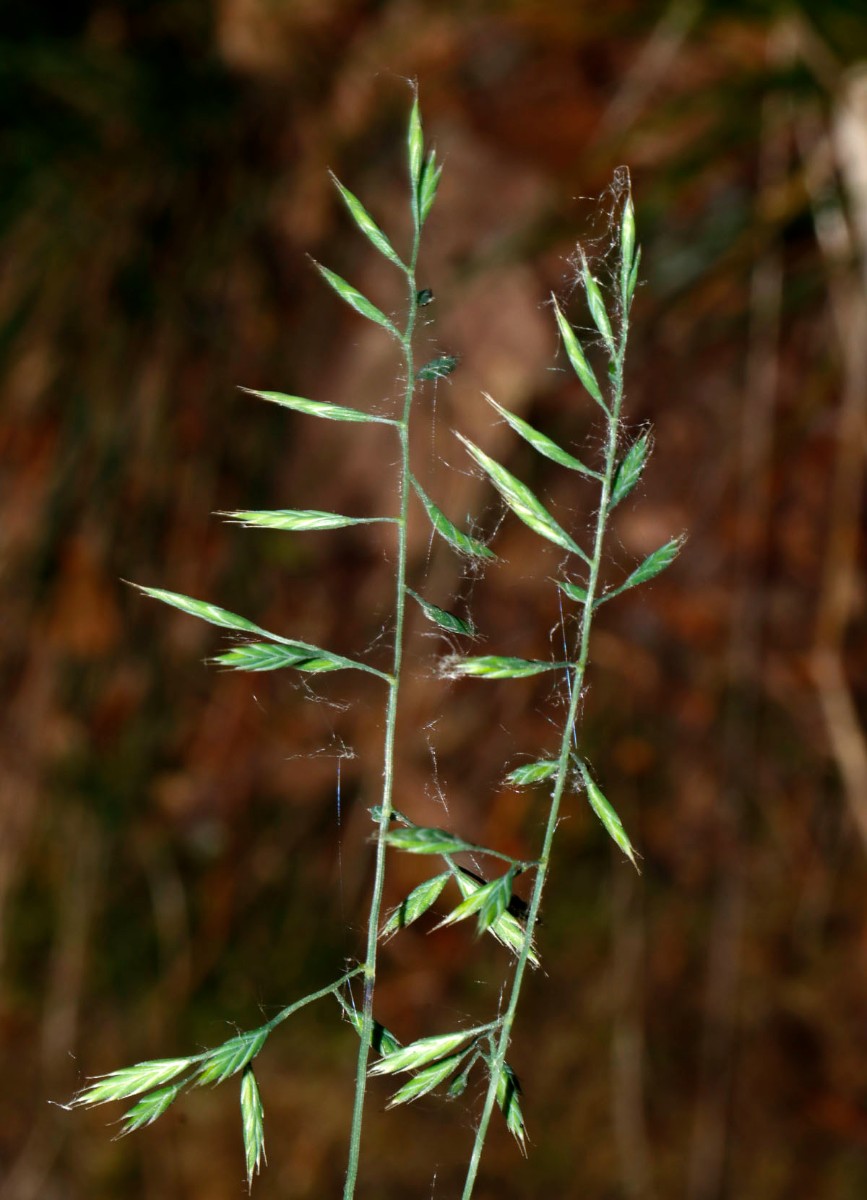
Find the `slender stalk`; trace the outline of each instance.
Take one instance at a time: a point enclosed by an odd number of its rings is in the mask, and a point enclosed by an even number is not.
[[[262,1027],[270,1031],[287,1019],[303,1007],[338,991],[350,980],[362,971],[362,967],[357,967],[345,974],[339,979],[330,985],[306,996],[283,1009]],[[198,1057],[203,1058],[208,1056],[206,1052]]]
[[[490,1062],[490,1080],[476,1133],[461,1200],[469,1200],[472,1195],[512,1031],[536,922],[550,865],[551,852],[562,800],[569,774],[570,755],[588,660],[593,611],[602,559],[610,496],[615,470],[620,414],[623,397],[623,369],[628,331],[628,309],[623,307],[619,341],[614,358],[611,388],[612,404],[607,411],[608,427],[604,471],[602,475],[600,504],[597,516],[593,553],[589,566],[589,576],[577,646],[578,658],[567,670],[570,700],[561,738],[557,772],[542,848],[527,916],[525,938],[515,968],[507,1006],[502,1019],[494,1056]]]
[[[399,691],[404,644],[407,548],[407,520],[410,490],[409,424],[415,389],[415,377],[413,344],[418,308],[416,274],[421,229],[417,202],[412,203],[414,226],[412,252],[406,271],[409,294],[406,329],[401,338],[406,380],[402,418],[398,425],[401,453],[397,555],[395,589],[394,649],[386,712],[381,810],[377,834],[374,880],[368,919],[366,956],[362,967],[364,978],[363,1017],[358,1057],[348,1160],[344,1189],[344,1200],[354,1197],[357,1178],[368,1065],[374,1025],[373,1010],[379,932],[385,875],[386,837],[390,825],[393,806],[394,754]]]

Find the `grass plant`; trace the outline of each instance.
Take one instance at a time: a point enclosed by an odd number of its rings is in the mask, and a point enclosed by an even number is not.
[[[386,425],[393,429],[397,448],[397,511],[389,514],[348,515],[311,509],[241,510],[221,514],[244,526],[300,533],[377,522],[392,524],[396,547],[389,670],[271,631],[213,604],[159,588],[139,588],[146,595],[239,636],[213,660],[225,669],[255,672],[287,668],[310,675],[341,670],[369,672],[382,684],[384,725],[380,801],[371,811],[375,829],[373,876],[363,956],[329,984],[287,1006],[265,1024],[194,1056],[143,1062],[93,1079],[73,1099],[70,1106],[92,1106],[114,1101],[133,1101],[119,1123],[124,1135],[154,1122],[186,1090],[238,1078],[248,1186],[264,1160],[264,1111],[255,1076],[255,1061],[276,1028],[306,1005],[332,996],[359,1036],[344,1198],[356,1195],[368,1076],[407,1077],[396,1089],[388,1106],[402,1105],[440,1088],[450,1098],[463,1094],[474,1071],[488,1080],[461,1194],[465,1200],[473,1194],[492,1115],[497,1106],[522,1152],[527,1147],[520,1083],[507,1058],[527,970],[541,961],[534,937],[551,863],[553,842],[563,801],[582,793],[611,838],[634,865],[636,854],[617,814],[597,782],[581,748],[580,723],[594,614],[603,603],[657,575],[674,560],[681,542],[672,539],[649,556],[619,584],[603,590],[601,572],[611,514],[638,483],[651,449],[647,432],[627,442],[621,418],[629,318],[639,267],[632,203],[626,180],[619,194],[613,269],[606,284],[599,284],[582,252],[578,274],[607,372],[598,378],[574,329],[554,299],[553,314],[569,364],[601,417],[604,434],[600,461],[588,464],[488,396],[491,410],[542,457],[598,486],[598,503],[588,546],[560,524],[532,490],[479,446],[459,434],[471,460],[491,483],[513,515],[563,552],[561,576],[552,584],[572,610],[563,620],[563,660],[529,660],[498,653],[470,656],[454,651],[438,663],[439,674],[450,679],[509,680],[549,673],[557,686],[559,725],[555,749],[507,774],[511,787],[545,787],[550,798],[538,857],[528,862],[471,842],[450,830],[421,826],[395,807],[395,745],[406,639],[407,599],[454,642],[475,633],[471,622],[430,603],[409,582],[407,531],[410,504],[418,501],[436,535],[460,555],[482,566],[496,557],[488,544],[458,527],[419,484],[410,459],[410,425],[419,385],[451,375],[458,362],[445,353],[417,367],[414,350],[420,311],[432,297],[417,284],[416,267],[424,225],[436,197],[441,170],[434,151],[425,149],[417,95],[412,104],[406,144],[412,236],[408,252],[401,255],[354,194],[335,178],[334,183],[355,225],[403,278],[407,298],[402,321],[397,323],[334,271],[316,264],[323,278],[342,300],[393,340],[401,358],[402,397],[392,417],[273,391],[251,393],[294,412],[325,420]],[[473,918],[479,934],[491,934],[513,960],[499,1011],[482,1023],[403,1044],[375,1018],[379,946],[434,908],[448,887],[457,900],[437,928]],[[427,856],[441,868],[409,893],[389,916],[382,911],[388,851]],[[501,867],[487,880],[458,860],[468,857]],[[515,879],[525,873],[534,878],[528,903],[514,895]]]

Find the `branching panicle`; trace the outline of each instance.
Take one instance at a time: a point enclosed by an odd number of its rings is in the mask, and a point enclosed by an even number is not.
[[[497,1106],[523,1154],[527,1139],[518,1078],[507,1058],[526,968],[540,964],[535,938],[561,804],[580,791],[604,829],[634,866],[637,855],[620,819],[581,754],[578,721],[587,670],[593,615],[601,604],[655,577],[675,560],[682,540],[673,538],[645,558],[621,583],[602,592],[600,574],[611,513],[633,492],[646,465],[652,442],[647,430],[624,447],[621,415],[626,347],[639,260],[628,176],[623,176],[617,258],[608,283],[599,283],[581,249],[579,276],[606,370],[595,370],[572,324],[554,299],[554,317],[568,363],[605,427],[602,460],[589,463],[487,395],[486,401],[517,436],[557,469],[578,473],[599,488],[593,537],[583,545],[580,520],[561,524],[532,489],[478,445],[458,433],[470,457],[502,499],[509,513],[564,554],[564,577],[551,582],[574,607],[572,646],[565,635],[562,660],[525,659],[504,651],[474,656],[453,652],[439,660],[439,676],[457,680],[510,681],[551,674],[566,697],[556,748],[509,770],[504,782],[515,789],[543,785],[549,792],[548,815],[538,857],[529,862],[472,842],[452,830],[419,825],[394,807],[395,749],[408,605],[458,645],[478,632],[470,619],[439,606],[410,586],[407,529],[411,501],[450,551],[477,565],[496,561],[492,549],[454,523],[420,485],[410,463],[410,424],[417,390],[449,377],[458,367],[457,356],[441,352],[417,368],[414,344],[419,309],[433,302],[432,290],[418,287],[416,270],[423,227],[435,200],[442,167],[425,143],[418,101],[414,95],[406,139],[411,233],[408,246],[397,248],[357,196],[333,176],[335,187],[356,227],[404,280],[406,300],[402,317],[395,320],[329,267],[314,264],[324,280],[358,315],[383,329],[398,346],[403,397],[389,416],[274,391],[249,393],[302,415],[359,425],[374,423],[390,428],[397,444],[396,511],[347,515],[312,508],[241,509],[219,514],[246,528],[280,530],[296,536],[374,522],[392,526],[395,542],[392,660],[388,671],[262,627],[214,604],[160,588],[140,587],[142,593],[241,638],[213,657],[223,668],[251,672],[289,669],[307,674],[351,670],[373,674],[383,686],[384,736],[379,803],[370,810],[375,827],[373,876],[364,951],[357,965],[333,982],[286,1007],[265,1024],[191,1057],[145,1061],[94,1079],[81,1090],[68,1107],[134,1101],[120,1121],[124,1135],[152,1123],[186,1090],[238,1080],[248,1187],[264,1161],[264,1109],[253,1067],[274,1029],[307,1004],[332,995],[359,1038],[344,1200],[355,1196],[368,1076],[409,1075],[391,1096],[389,1107],[400,1106],[439,1089],[451,1100],[463,1094],[474,1071],[488,1080],[462,1196],[472,1196],[493,1109]],[[503,988],[504,1006],[491,1021],[402,1043],[374,1015],[379,946],[444,904],[433,931],[473,918],[477,936],[488,934],[507,950],[511,974]],[[438,871],[411,891],[389,915],[382,912],[388,850],[434,859]],[[520,875],[532,877],[529,901],[514,893]],[[475,869],[458,860],[468,856]]]
[[[523,933],[505,1007],[487,1059],[490,1080],[466,1176],[462,1200],[472,1197],[493,1106],[498,1103],[521,1147],[525,1148],[525,1127],[517,1105],[518,1089],[506,1060],[527,963],[534,960],[532,937],[549,871],[554,836],[563,800],[577,783],[603,828],[635,866],[635,852],[618,814],[593,777],[586,763],[577,755],[579,706],[585,689],[593,614],[600,604],[656,576],[674,561],[683,540],[674,538],[649,555],[621,584],[604,593],[600,592],[600,572],[612,509],[626,498],[640,479],[650,448],[650,433],[641,434],[618,463],[622,435],[621,416],[624,392],[624,366],[629,327],[629,315],[637,281],[639,252],[636,248],[634,211],[628,185],[622,200],[617,259],[607,303],[605,289],[592,273],[585,253],[579,248],[580,277],[590,315],[607,358],[608,393],[604,393],[573,328],[554,299],[555,318],[569,362],[587,394],[601,408],[605,421],[605,449],[600,469],[580,467],[600,484],[593,545],[586,549],[575,543],[534,496],[528,503],[521,483],[469,442],[466,447],[517,516],[547,540],[554,541],[581,560],[575,565],[581,581],[561,580],[554,582],[576,607],[576,630],[570,662],[546,664],[564,674],[569,702],[561,727],[558,756],[513,769],[507,781],[518,787],[544,781],[552,787],[548,815]],[[446,669],[450,675],[500,678],[521,676],[521,668],[508,669],[509,659],[487,656],[484,660],[449,658]],[[541,454],[565,466],[573,465],[558,456],[515,419],[506,419]]]

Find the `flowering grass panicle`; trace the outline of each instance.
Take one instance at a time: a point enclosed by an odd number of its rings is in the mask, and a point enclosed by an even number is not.
[[[401,1106],[437,1090],[448,1100],[463,1095],[474,1073],[486,1080],[462,1194],[464,1200],[473,1194],[492,1114],[498,1107],[521,1152],[527,1152],[520,1083],[507,1058],[527,968],[541,963],[536,931],[561,805],[568,796],[582,795],[611,838],[634,865],[637,856],[622,823],[583,755],[579,723],[594,615],[600,606],[657,575],[674,561],[681,540],[667,541],[615,586],[603,590],[600,574],[611,513],[637,485],[651,449],[649,432],[626,441],[621,419],[629,317],[640,265],[628,179],[620,191],[614,268],[605,285],[596,280],[584,251],[579,251],[579,278],[607,370],[597,375],[573,326],[552,298],[553,315],[566,357],[602,425],[602,452],[576,454],[486,395],[492,414],[556,469],[576,473],[599,489],[590,539],[560,523],[528,485],[472,441],[458,434],[469,458],[500,496],[509,514],[563,553],[559,577],[539,583],[558,590],[565,603],[563,654],[559,660],[527,660],[505,651],[474,656],[453,651],[438,662],[440,676],[489,683],[549,674],[560,701],[556,743],[504,776],[510,788],[544,788],[549,798],[538,856],[526,861],[466,839],[459,830],[422,826],[394,806],[395,746],[405,653],[407,600],[454,642],[477,634],[473,623],[432,603],[417,590],[423,583],[409,579],[407,529],[410,505],[415,503],[450,550],[482,567],[496,558],[491,546],[460,528],[421,486],[410,456],[410,428],[419,385],[451,375],[458,359],[445,353],[417,366],[415,344],[420,309],[431,303],[431,291],[417,287],[416,268],[424,225],[436,197],[442,168],[424,140],[417,95],[411,109],[406,142],[411,237],[400,251],[355,195],[333,176],[334,185],[356,227],[402,278],[406,299],[402,319],[392,318],[326,265],[315,264],[325,283],[351,308],[393,340],[399,354],[402,394],[391,416],[279,392],[253,390],[249,394],[307,418],[356,424],[361,447],[365,424],[385,425],[394,432],[397,504],[391,513],[342,514],[313,508],[231,511],[220,514],[235,525],[300,534],[373,523],[392,525],[395,545],[389,669],[270,630],[212,603],[151,586],[140,592],[232,634],[236,639],[212,658],[221,667],[246,673],[287,669],[308,674],[358,671],[374,676],[381,687],[385,734],[381,761],[369,769],[380,776],[380,800],[370,811],[375,830],[373,873],[365,942],[354,965],[254,1030],[238,1034],[217,1047],[188,1057],[148,1061],[92,1079],[73,1099],[69,1108],[131,1101],[119,1124],[122,1135],[153,1123],[184,1091],[238,1081],[248,1187],[265,1160],[263,1103],[254,1072],[257,1058],[280,1023],[310,1004],[330,996],[359,1035],[344,1200],[356,1194],[368,1076],[398,1077],[389,1107]],[[498,1011],[478,1024],[422,1037],[404,1046],[375,1016],[379,948],[446,899],[449,906],[435,929],[471,919],[479,935],[488,934],[504,948],[508,970]],[[383,914],[385,872],[389,851],[425,857],[436,865],[390,914]],[[520,875],[533,879],[527,902],[513,892]],[[484,861],[487,878],[458,860]]]

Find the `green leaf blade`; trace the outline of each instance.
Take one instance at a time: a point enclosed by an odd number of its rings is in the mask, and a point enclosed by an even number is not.
[[[377,1021],[374,1021],[371,1045],[375,1052],[381,1055],[385,1055],[393,1053],[401,1047],[401,1042],[385,1027]]]
[[[393,1053],[401,1047],[400,1041],[386,1028],[374,1020],[371,1044],[376,1053],[384,1055]],[[337,991],[335,997],[360,1038],[363,1028],[363,1015]]]
[[[178,1058],[174,1059],[150,1060],[97,1077],[76,1095],[68,1107],[89,1107],[129,1097],[159,1088],[187,1070],[197,1061],[193,1058]]]
[[[365,235],[377,250],[405,273],[407,268],[384,233],[372,218],[363,204],[349,189],[344,186],[334,174],[330,172],[333,183],[338,190],[350,214],[358,227]]]
[[[294,411],[324,419],[344,422],[389,424],[394,426],[399,423],[389,418],[370,414],[352,408],[272,391],[263,391],[246,388],[240,389],[249,394]]]
[[[246,643],[233,647],[210,659],[214,664],[233,670],[256,672],[290,668],[311,673],[321,673],[350,668],[367,669],[364,665],[347,660],[316,647],[301,643],[270,644],[256,643]]]
[[[300,532],[329,530],[357,525],[390,521],[394,518],[351,517],[336,513],[316,510],[285,510],[242,510],[222,511],[217,514],[226,518],[234,523],[251,527],[284,531]]]
[[[132,1108],[127,1111],[121,1119],[121,1136],[125,1136],[150,1125],[160,1117],[174,1101],[183,1089],[184,1084],[176,1084],[167,1086],[147,1094],[140,1099]]]
[[[517,433],[541,455],[560,465],[595,479],[601,479],[599,473],[584,464],[566,451],[551,439],[518,416],[503,407],[485,392],[485,398]]]
[[[582,605],[586,603],[588,596],[587,589],[571,582],[563,580],[564,581],[557,581],[557,585],[569,599]]]
[[[468,1084],[469,1076],[480,1056],[477,1050],[469,1060],[466,1065],[460,1073],[453,1081],[447,1090],[446,1094],[447,1098],[452,1099],[461,1096],[466,1090]]]
[[[491,882],[480,882],[474,891],[470,892],[449,914],[438,923],[437,929],[453,925],[480,911],[486,905],[500,880],[495,880]]]
[[[407,592],[419,605],[427,619],[445,631],[450,633],[474,637],[476,632],[473,624],[425,600],[417,593],[411,589],[407,588]]]
[[[497,1082],[497,1101],[506,1121],[507,1127],[517,1142],[522,1153],[526,1158],[526,1129],[520,1107],[519,1099],[521,1092],[521,1086],[516,1074],[509,1064],[504,1062]]]
[[[387,938],[406,928],[429,910],[439,897],[452,874],[447,871],[424,882],[413,889],[400,905],[395,910],[384,925],[379,935],[383,938]]]
[[[424,143],[418,96],[415,93],[411,110],[407,134],[407,152],[410,178],[417,212],[419,204],[419,194],[424,148]]]
[[[639,585],[657,576],[674,562],[678,555],[684,542],[684,537],[672,539],[646,557],[640,565],[634,570],[623,584],[614,591],[618,594]]]
[[[636,236],[634,208],[630,191],[627,191],[622,213],[620,233],[620,281],[622,301],[627,308],[631,297],[629,285],[635,253],[635,240]]]
[[[236,646],[213,658],[212,662],[230,669],[257,671],[289,667],[310,672],[320,672],[351,668],[362,670],[386,678],[383,673],[362,663],[333,654],[316,646],[275,635],[240,616],[217,606],[185,595],[133,584],[142,593],[216,626],[237,631],[254,633],[273,640],[274,644],[248,643]]]
[[[545,759],[525,764],[516,768],[507,774],[504,781],[514,786],[523,787],[550,780],[556,777],[559,765],[557,760],[551,759]]]
[[[321,264],[315,263],[318,270],[325,280],[346,303],[361,315],[372,322],[378,324],[389,332],[394,338],[400,339],[400,333],[391,321],[383,312],[343,278]]]
[[[471,1048],[462,1051],[447,1057],[421,1070],[393,1095],[388,1104],[389,1109],[417,1099],[431,1091],[446,1080],[463,1062]]]
[[[471,677],[495,680],[525,678],[553,670],[564,669],[571,665],[567,663],[531,660],[507,656],[488,655],[467,658],[455,657],[448,658],[442,665],[441,672],[445,678],[458,678]]]
[[[420,1039],[384,1056],[370,1067],[370,1073],[380,1075],[394,1074],[406,1071],[416,1071],[434,1061],[450,1056],[470,1039],[475,1039],[479,1034],[479,1029],[473,1028],[444,1035],[437,1035]]]
[[[557,323],[566,352],[573,369],[586,391],[603,409],[607,413],[608,409],[595,375],[586,358],[577,336],[562,312],[556,299],[552,296]]]
[[[420,381],[432,381],[445,378],[454,373],[460,361],[458,356],[442,354],[438,356],[419,369],[416,374],[416,379]]]
[[[617,469],[608,505],[608,511],[611,512],[621,501],[627,497],[639,481],[648,457],[651,446],[651,439],[650,432],[646,431],[638,437],[634,443],[630,446]]]
[[[598,330],[602,336],[610,353],[614,352],[615,345],[612,329],[601,291],[597,282],[590,271],[586,257],[582,252],[581,256],[582,264],[582,279],[591,316]]]
[[[591,776],[586,764],[579,761],[579,767],[584,782],[586,795],[591,807],[606,831],[615,843],[628,858],[634,867],[638,870],[634,849],[616,811]]]
[[[511,912],[505,911],[502,916],[488,927],[487,932],[512,953],[516,958],[521,955],[528,932],[523,924]],[[454,877],[461,892],[466,898],[483,886],[484,882],[458,868],[454,872]],[[527,962],[535,968],[541,964],[531,937]]]
[[[141,593],[215,626],[232,630],[270,635],[248,619],[205,601],[199,600],[184,594],[176,593],[162,589],[132,584]]]
[[[481,934],[495,924],[507,911],[512,898],[512,886],[517,868],[511,868],[502,876],[492,881],[482,884],[478,888],[459,903],[439,924],[437,928],[445,927],[461,921],[473,914],[477,914],[477,932]]]
[[[575,553],[587,562],[589,557],[562,528],[529,488],[467,438],[458,434],[470,454],[486,474],[513,513],[526,525],[541,536],[571,553]]]
[[[641,258],[641,248],[639,247],[636,252],[627,283],[626,296],[627,306],[631,306],[637,284],[639,269]]]
[[[452,523],[425,493],[413,476],[412,484],[425,509],[430,522],[435,532],[452,546],[457,551],[465,556],[478,559],[495,560],[496,556],[488,547],[478,540],[465,533]]]
[[[264,1111],[253,1069],[248,1064],[242,1076],[240,1091],[240,1101],[248,1192],[252,1187],[253,1177],[260,1171],[262,1162],[266,1161],[264,1141]]]
[[[394,848],[416,854],[451,854],[477,848],[445,830],[414,825],[390,830],[386,835],[386,842]]]
[[[493,882],[494,885],[482,906],[478,910],[477,931],[480,935],[497,923],[508,910],[513,898],[513,886],[517,868],[510,868],[506,873]]]
[[[428,216],[436,197],[442,172],[442,166],[437,166],[435,150],[431,150],[424,164],[418,192],[419,224],[423,224]]]
[[[265,1028],[232,1038],[209,1053],[197,1073],[196,1086],[215,1085],[223,1082],[243,1069],[258,1055],[269,1035],[269,1030]]]

